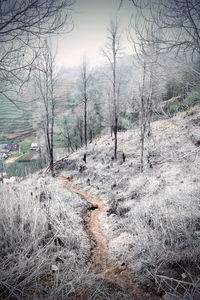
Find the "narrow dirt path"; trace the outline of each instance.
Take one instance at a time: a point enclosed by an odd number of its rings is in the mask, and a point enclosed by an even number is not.
[[[97,249],[97,253],[95,256],[94,266],[96,273],[100,275],[99,279],[102,280],[102,275],[105,279],[105,281],[112,283],[114,288],[119,288],[127,293],[131,296],[130,300],[141,300],[145,299],[152,300],[156,300],[160,299],[160,298],[150,293],[145,293],[137,284],[135,278],[129,274],[129,271],[125,263],[123,262],[114,265],[112,261],[108,259],[108,253],[109,251],[108,242],[102,233],[100,224],[99,219],[99,215],[104,211],[104,207],[102,203],[98,197],[85,193],[85,192],[74,187],[72,181],[68,178],[59,174],[58,178],[63,181],[63,183],[70,187],[71,189],[81,197],[90,203],[90,210],[92,211],[87,221],[87,225],[89,230],[90,238],[95,242]]]
[[[103,235],[101,231],[101,229],[99,221],[99,215],[103,212],[104,208],[103,205],[100,200],[97,196],[93,196],[75,188],[70,180],[63,176],[58,176],[59,180],[60,179],[66,184],[76,193],[81,197],[90,203],[90,209],[92,212],[88,222],[89,231],[91,235],[91,237],[96,244],[98,249],[97,254],[95,258],[95,267],[99,272],[105,270],[107,265],[108,249],[108,245],[107,241]]]

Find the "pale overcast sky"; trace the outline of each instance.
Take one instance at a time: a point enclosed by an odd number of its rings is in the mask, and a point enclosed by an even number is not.
[[[72,15],[74,23],[74,27],[73,31],[61,37],[57,38],[57,61],[60,66],[68,67],[80,65],[84,53],[86,55],[91,65],[100,64],[103,59],[104,59],[100,53],[100,49],[104,47],[106,40],[106,30],[111,18],[118,14],[120,21],[120,27],[123,32],[122,41],[122,45],[125,49],[123,50],[129,54],[133,53],[131,44],[127,41],[126,34],[127,27],[129,23],[131,15],[133,11],[133,4],[131,4],[129,0],[124,0],[121,9],[118,11],[120,0],[77,0],[76,4],[74,5]]]

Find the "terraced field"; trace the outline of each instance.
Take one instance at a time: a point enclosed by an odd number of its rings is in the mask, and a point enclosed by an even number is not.
[[[32,121],[31,108],[30,110],[28,104],[24,103],[18,103],[19,109],[9,101],[1,101],[0,99],[0,142],[3,142],[8,140],[13,142],[14,141],[18,141],[22,140],[26,137],[28,137],[34,135],[34,131],[32,127]]]

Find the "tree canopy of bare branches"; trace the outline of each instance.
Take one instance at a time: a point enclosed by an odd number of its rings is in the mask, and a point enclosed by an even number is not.
[[[173,49],[177,51],[191,51],[192,55],[199,54],[200,50],[200,4],[199,0],[155,0],[151,1],[145,0],[130,0],[139,11],[140,13],[140,18],[142,19],[143,29],[147,23],[151,23],[154,27],[154,34],[152,37],[153,41],[158,43],[162,45],[162,49],[165,50]],[[145,36],[143,36],[141,31],[141,36],[145,40]]]
[[[24,82],[28,81],[32,66],[35,60],[38,56],[38,50],[40,46],[40,39],[48,35],[51,35],[56,32],[60,32],[63,27],[67,22],[70,23],[70,10],[75,0],[25,0],[1,0],[0,3],[0,83],[0,95],[2,99],[6,99],[13,101],[16,91],[16,86],[20,87]]]

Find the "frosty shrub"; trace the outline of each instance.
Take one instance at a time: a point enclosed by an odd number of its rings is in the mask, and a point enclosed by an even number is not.
[[[170,268],[176,265],[186,268],[199,265],[200,220],[199,201],[199,195],[198,191],[190,191],[183,193],[183,191],[177,192],[177,188],[170,187],[163,190],[163,192],[160,192],[159,197],[154,195],[146,197],[139,202],[133,202],[132,207],[127,217],[126,223],[127,225],[125,229],[134,236],[134,242],[128,247],[132,250],[126,253],[127,257],[126,258],[135,270],[142,274],[144,270],[151,270],[151,272],[155,274],[159,273],[159,268],[166,265]]]
[[[35,176],[16,185],[2,186],[0,188],[1,207],[0,212],[0,263],[1,267],[0,282],[0,298],[3,299],[10,295],[17,299],[32,299],[33,295],[41,295],[42,300],[45,294],[48,299],[54,299],[55,295],[59,296],[64,292],[66,296],[71,290],[72,281],[75,289],[78,285],[82,275],[80,269],[87,270],[86,261],[88,260],[89,250],[88,238],[84,230],[82,223],[82,216],[86,208],[86,204],[78,196],[71,192],[64,189],[61,184],[57,179],[44,178],[37,179]],[[58,278],[63,285],[58,285]]]

